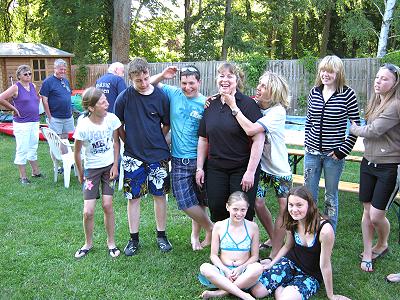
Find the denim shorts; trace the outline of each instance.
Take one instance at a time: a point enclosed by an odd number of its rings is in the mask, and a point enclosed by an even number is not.
[[[47,122],[49,126],[49,128],[56,132],[58,135],[68,133],[74,131],[74,120],[72,116],[69,118],[64,118],[66,119],[60,118],[51,117],[50,123],[47,118]]]
[[[162,196],[168,193],[170,189],[170,178],[168,160],[163,160],[159,162],[151,163],[146,163],[129,156],[123,156],[122,163],[124,170],[124,186],[123,188],[126,199],[137,199],[149,193],[155,196]]]
[[[171,170],[172,188],[173,194],[177,202],[178,209],[183,210],[187,209],[196,205],[206,206],[206,196],[204,185],[202,189],[197,185],[195,180],[197,161],[196,159],[178,158],[173,157],[172,160],[172,172]]]

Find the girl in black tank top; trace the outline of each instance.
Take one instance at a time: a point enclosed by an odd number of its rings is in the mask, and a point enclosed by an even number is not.
[[[287,209],[284,215],[284,222],[287,232],[285,245],[280,250],[275,258],[261,261],[264,267],[264,271],[257,284],[251,291],[253,295],[258,298],[262,298],[272,294],[278,299],[284,296],[287,299],[308,299],[317,292],[322,282],[324,283],[328,299],[350,299],[348,297],[333,294],[333,285],[331,259],[331,255],[334,243],[334,231],[332,225],[322,217],[317,208],[312,196],[305,186],[292,188],[289,193]]]

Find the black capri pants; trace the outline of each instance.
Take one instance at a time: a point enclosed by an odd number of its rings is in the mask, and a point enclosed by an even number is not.
[[[242,188],[240,184],[244,174],[247,169],[247,164],[241,167],[229,169],[217,167],[208,164],[207,169],[206,183],[207,191],[208,205],[210,212],[210,217],[212,222],[220,221],[228,218],[229,214],[226,208],[226,204],[229,197],[234,191],[242,191]],[[255,173],[254,184],[250,190],[246,192],[249,202],[249,207],[246,215],[246,219],[252,221],[255,215],[254,207],[260,172],[260,166],[258,166]]]
[[[399,187],[397,181],[398,163],[376,164],[372,163],[363,157],[360,168],[360,181],[359,200],[362,202],[370,202],[373,207],[380,210],[388,210],[398,191]]]

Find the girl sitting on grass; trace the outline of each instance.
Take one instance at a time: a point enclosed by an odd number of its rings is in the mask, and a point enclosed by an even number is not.
[[[202,293],[201,298],[206,299],[213,297],[221,297],[229,294],[233,294],[241,299],[255,299],[249,294],[241,289],[247,289],[254,285],[262,272],[262,266],[257,262],[259,251],[259,232],[257,224],[253,222],[245,220],[249,204],[246,194],[240,191],[236,191],[230,195],[226,205],[226,208],[229,213],[229,218],[215,223],[212,233],[211,250],[210,258],[212,263],[205,263],[201,265],[199,278],[200,282],[210,288],[219,288],[212,291],[207,290]],[[220,250],[220,256],[217,255]]]
[[[280,250],[273,260],[267,259],[261,262],[264,266],[265,270],[260,278],[258,283],[251,290],[254,296],[261,298],[273,294],[277,300],[283,299],[300,300],[306,300],[316,293],[323,280],[325,287],[328,299],[348,299],[347,297],[333,294],[333,285],[331,259],[331,255],[334,242],[334,231],[330,221],[324,220],[318,210],[312,196],[305,186],[292,188],[289,193],[287,209],[284,215],[284,222],[287,231],[285,244]]]
[[[112,205],[112,201],[114,190],[114,181],[118,174],[118,161],[120,146],[117,130],[121,125],[120,120],[112,113],[107,112],[109,104],[105,96],[101,90],[94,88],[88,88],[82,96],[82,105],[85,110],[85,115],[79,119],[74,135],[75,141],[75,163],[77,167],[79,181],[83,186],[84,207],[83,212],[83,224],[85,236],[85,243],[75,254],[75,258],[81,258],[87,255],[92,248],[93,244],[92,238],[94,223],[94,213],[96,200],[99,196],[100,182],[102,191],[102,204],[104,212],[104,222],[106,227],[108,252],[111,257],[116,257],[120,254],[120,250],[116,247],[114,237],[114,214]],[[84,163],[85,169],[83,172],[81,161],[81,150],[84,146]]]

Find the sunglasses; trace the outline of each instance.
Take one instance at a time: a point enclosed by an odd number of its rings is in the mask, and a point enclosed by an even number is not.
[[[195,73],[199,74],[200,73],[199,70],[195,69],[197,68],[191,67],[183,67],[180,69],[181,73],[186,73],[184,72],[191,73]]]
[[[62,87],[66,89],[68,91],[70,91],[70,89],[65,83],[63,80],[60,80]]]
[[[380,67],[382,67],[387,69],[392,73],[395,75],[396,80],[397,80],[399,75],[398,72],[399,72],[398,68],[394,65],[389,63],[385,63],[385,64]]]
[[[26,72],[28,73],[23,73],[22,75],[26,76],[30,76],[33,74],[30,72]]]

